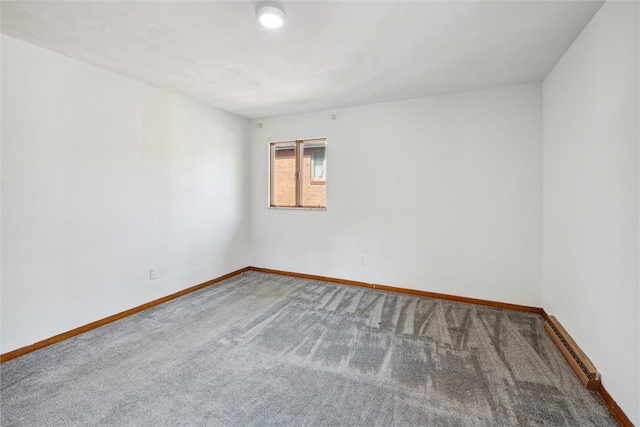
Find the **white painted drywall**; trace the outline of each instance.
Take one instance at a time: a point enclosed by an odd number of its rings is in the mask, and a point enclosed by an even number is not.
[[[542,139],[541,84],[528,84],[501,88],[262,120],[263,128],[251,127],[251,265],[271,268],[541,307],[541,231]],[[272,141],[324,136],[328,138],[327,165],[327,211],[268,210],[268,143]],[[360,254],[366,255],[367,265],[360,265]],[[338,115],[336,121],[328,118],[333,111]]]
[[[639,55],[638,3],[607,1],[545,80],[543,86],[544,125],[543,304],[546,311],[556,316],[601,372],[604,386],[635,424],[640,425],[639,402],[639,249],[638,229],[639,209],[639,109],[638,105]]]
[[[248,138],[248,121],[3,35],[2,50],[2,352],[9,351],[239,269],[248,265],[248,246],[246,145]],[[159,279],[151,281],[148,275],[151,265],[159,268]]]

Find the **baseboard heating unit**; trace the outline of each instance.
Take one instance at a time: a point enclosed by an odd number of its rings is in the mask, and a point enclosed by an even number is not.
[[[573,370],[587,389],[594,391],[598,390],[600,386],[600,376],[595,367],[573,340],[553,315],[548,317],[544,324],[545,328],[566,359]]]

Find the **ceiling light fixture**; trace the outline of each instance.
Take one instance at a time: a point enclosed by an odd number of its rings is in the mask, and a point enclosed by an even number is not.
[[[263,5],[258,7],[256,11],[259,21],[263,26],[272,29],[278,28],[282,26],[284,22],[285,13],[280,7],[276,5],[271,4],[269,5]]]

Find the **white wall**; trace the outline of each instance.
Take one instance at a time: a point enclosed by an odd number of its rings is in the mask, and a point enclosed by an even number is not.
[[[6,352],[242,268],[248,265],[248,190],[246,158],[249,122],[245,120],[3,35],[2,40],[2,250],[2,352]],[[159,279],[150,282],[149,267],[154,265],[159,267]]]
[[[623,3],[607,1],[543,83],[544,128],[543,305],[547,312],[556,316],[601,372],[605,387],[635,424],[640,426],[639,401],[639,238],[639,109],[638,105],[639,55],[638,2]]]
[[[542,137],[541,84],[531,84],[351,108],[347,109],[266,119],[262,128],[251,127],[251,264],[257,266],[527,305],[541,306],[541,159]],[[268,142],[322,136],[328,137],[327,166],[327,211],[268,210]],[[367,266],[360,265],[359,254],[366,254]],[[328,119],[331,112],[337,113],[337,120]]]

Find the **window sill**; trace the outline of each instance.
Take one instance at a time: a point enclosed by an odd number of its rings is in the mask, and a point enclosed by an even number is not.
[[[297,210],[316,211],[327,211],[326,207],[319,208],[303,207],[285,207],[269,206],[266,208],[276,210]]]

